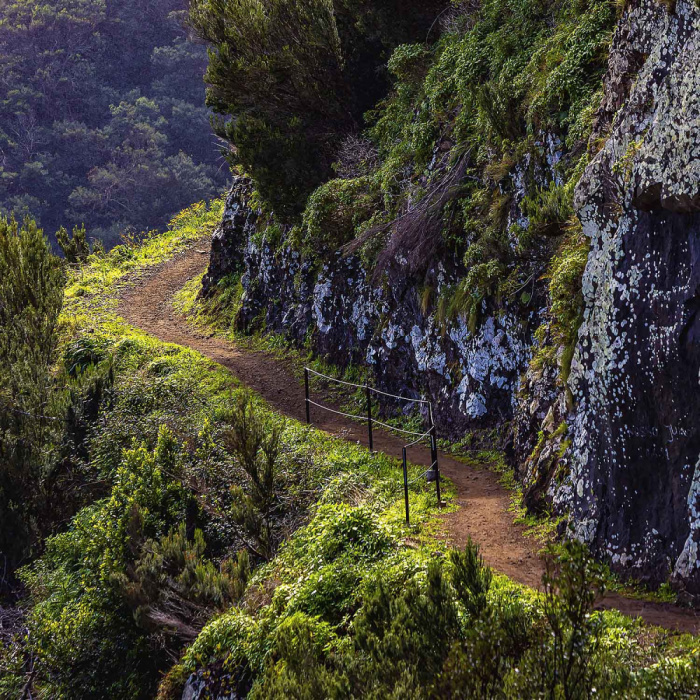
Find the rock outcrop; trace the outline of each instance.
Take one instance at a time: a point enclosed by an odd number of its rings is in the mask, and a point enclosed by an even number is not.
[[[698,384],[700,361],[700,11],[693,3],[680,0],[672,13],[656,2],[643,2],[627,11],[614,39],[605,87],[607,97],[599,114],[596,138],[606,137],[605,144],[583,175],[576,192],[576,208],[592,247],[583,282],[586,310],[569,383],[575,399],[571,476],[556,498],[571,509],[574,532],[619,569],[655,583],[665,580],[669,571],[690,590],[700,591],[698,548],[700,540],[700,388]]]
[[[255,214],[245,208],[247,184],[238,180],[228,197],[223,223],[214,236],[211,267],[205,278],[204,294],[212,293],[218,280],[242,267],[243,300],[237,323],[240,329],[248,332],[261,328],[282,334],[300,346],[306,346],[335,365],[364,364],[371,368],[376,386],[409,397],[429,396],[435,401],[437,425],[444,436],[461,437],[467,430],[499,427],[512,417],[515,392],[530,355],[531,331],[527,322],[512,314],[489,314],[484,303],[485,319],[476,332],[471,334],[465,321],[457,320],[444,327],[422,311],[418,289],[412,281],[395,275],[389,283],[375,284],[357,258],[338,255],[319,270],[288,246],[274,247],[256,233]],[[434,280],[436,294],[455,280],[454,261],[437,261],[429,274]]]

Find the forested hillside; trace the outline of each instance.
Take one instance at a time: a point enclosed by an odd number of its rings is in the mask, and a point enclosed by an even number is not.
[[[191,203],[214,195],[227,180],[228,171],[210,127],[202,77],[206,66],[206,49],[191,41],[183,25],[188,4],[183,0],[54,0],[43,2],[3,0],[0,4],[0,211],[20,217],[29,214],[48,232],[85,223],[89,237],[101,238],[109,247],[128,229],[136,232],[164,227],[171,216]]]

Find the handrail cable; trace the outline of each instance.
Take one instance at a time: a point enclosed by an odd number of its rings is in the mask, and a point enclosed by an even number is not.
[[[305,370],[312,374],[336,383],[355,388],[366,389],[374,393],[404,401],[417,403],[430,404],[430,401],[423,399],[418,399],[392,394],[388,393],[365,384],[363,385],[342,380],[326,375],[309,368],[305,368]]]
[[[305,379],[305,392],[306,422],[311,425],[311,418],[310,407],[314,406],[322,410],[357,421],[366,422],[368,426],[369,448],[373,452],[373,426],[377,425],[417,438],[402,447],[403,474],[403,487],[405,500],[406,522],[410,525],[409,504],[409,486],[430,474],[427,480],[436,482],[436,493],[439,507],[443,507],[440,493],[440,474],[438,462],[437,436],[433,413],[432,402],[424,399],[415,399],[388,393],[368,386],[337,379],[305,367],[304,375]],[[430,423],[430,429],[423,433],[397,427],[373,418],[371,392],[402,401],[425,404],[428,406],[428,416]],[[310,373],[332,382],[357,389],[364,389],[366,396],[367,417],[354,415],[346,412],[330,408],[311,399]],[[431,464],[429,468],[414,479],[409,482],[407,452],[413,446],[430,437]]]

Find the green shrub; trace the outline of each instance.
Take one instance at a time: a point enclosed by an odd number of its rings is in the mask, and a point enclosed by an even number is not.
[[[185,522],[159,540],[148,540],[141,547],[141,555],[135,563],[127,567],[126,574],[117,575],[120,587],[134,612],[136,623],[154,636],[170,637],[176,641],[174,651],[178,651],[178,643],[194,640],[206,622],[217,612],[222,612],[242,597],[250,575],[250,564],[246,551],[239,552],[237,560],[225,559],[219,567],[204,557],[206,545],[202,531],[196,528],[193,539],[188,539]]]
[[[114,485],[109,497],[83,509],[74,519],[69,530],[47,540],[45,554],[32,566],[22,571],[22,578],[30,592],[33,605],[28,619],[31,649],[37,655],[37,671],[51,698],[116,697],[147,697],[153,689],[154,672],[163,661],[157,654],[144,655],[147,639],[137,628],[116,583],[146,538],[159,538],[175,523],[182,521],[187,511],[188,495],[172,475],[179,473],[179,447],[167,429],[162,429],[153,453],[139,447],[126,452],[114,478]]]
[[[543,580],[545,586],[544,613],[547,624],[546,630],[524,656],[518,676],[511,679],[511,690],[523,695],[575,698],[588,698],[599,693],[604,695],[613,689],[615,670],[606,668],[610,661],[601,646],[604,630],[604,622],[600,615],[592,613],[594,602],[604,591],[604,573],[602,567],[592,559],[583,545],[575,542],[569,542],[563,547],[551,552],[547,560],[547,570]]]
[[[240,679],[259,673],[261,669],[260,650],[257,645],[261,631],[256,620],[238,609],[234,608],[207,625],[197,639],[187,650],[181,663],[188,674],[221,663],[225,672],[234,673]]]
[[[352,692],[347,676],[336,673],[326,667],[326,661],[339,644],[339,640],[330,625],[316,618],[300,613],[295,613],[283,621],[276,630],[272,641],[275,657],[281,657],[284,661],[271,667],[260,684],[256,686],[250,696],[251,700],[270,698],[331,698],[348,697]]]
[[[529,195],[523,202],[522,207],[523,214],[529,218],[529,227],[532,233],[536,235],[553,236],[562,235],[567,224],[574,217],[572,187],[558,186],[552,181],[548,188],[540,188],[533,195]]]
[[[190,20],[198,35],[213,45],[207,75],[209,104],[229,121],[221,121],[217,131],[235,145],[238,159],[253,177],[264,201],[285,221],[301,212],[308,194],[330,177],[336,150],[342,138],[361,125],[363,113],[382,95],[386,82],[381,70],[385,52],[405,41],[421,39],[439,11],[440,2],[413,2],[350,0],[307,0],[291,3],[281,0],[247,0],[233,4],[214,0],[198,0],[190,6]]]
[[[352,552],[355,556],[369,561],[379,558],[387,552],[391,545],[391,537],[384,527],[367,507],[353,507],[345,504],[329,505],[318,506],[313,520],[295,539],[291,546],[296,555],[301,556],[308,562],[320,561],[326,563],[331,563],[345,553]]]
[[[643,674],[629,672],[634,663],[644,664],[643,654],[634,654],[634,640],[622,644],[613,637],[634,629],[632,622],[623,630],[619,621],[607,623],[603,614],[593,612],[593,604],[602,590],[602,571],[579,544],[569,543],[551,555],[543,599],[529,598],[493,578],[479,557],[478,550],[471,542],[463,552],[452,552],[449,563],[434,558],[419,574],[396,582],[377,575],[363,591],[362,606],[350,624],[332,630],[321,619],[297,613],[281,621],[269,635],[270,648],[264,673],[253,686],[253,697],[343,697],[347,696],[439,698],[528,697],[576,698],[593,697],[652,697],[651,688],[679,691],[680,695],[691,692],[698,678],[688,661],[655,665]],[[249,636],[238,648],[251,645]]]
[[[21,224],[12,219],[0,218],[0,553],[13,569],[41,534],[48,494],[44,490],[47,474],[56,455],[56,444],[59,440],[65,398],[52,373],[58,346],[58,321],[63,302],[64,274],[61,261],[51,253],[43,234],[32,220],[27,219]]]
[[[380,203],[374,191],[374,186],[371,177],[361,177],[353,180],[331,180],[316,190],[309,198],[304,212],[302,241],[305,249],[313,255],[327,255],[338,250],[354,238],[357,226],[371,217]]]
[[[278,422],[266,418],[254,404],[251,393],[245,391],[239,393],[230,412],[226,417],[228,425],[224,433],[224,442],[245,472],[247,483],[231,487],[232,496],[231,517],[238,527],[241,537],[252,554],[261,559],[271,559],[280,541],[280,534],[274,526],[273,515],[279,515],[282,508],[279,467],[281,426]]]
[[[85,262],[90,253],[90,246],[87,240],[87,233],[84,225],[73,227],[72,238],[65,227],[61,227],[56,233],[56,240],[67,261],[73,264]]]

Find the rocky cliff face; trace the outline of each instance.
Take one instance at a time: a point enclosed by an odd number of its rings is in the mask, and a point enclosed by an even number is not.
[[[672,14],[653,2],[644,2],[628,11],[616,33],[605,83],[606,92],[594,138],[606,137],[605,145],[582,177],[576,192],[576,208],[592,247],[584,277],[586,310],[569,384],[575,398],[571,479],[557,497],[571,506],[576,534],[619,568],[659,583],[670,571],[691,590],[700,591],[698,560],[700,488],[700,393],[697,381],[700,364],[700,76],[700,14],[694,4],[680,0]]]
[[[578,184],[574,205],[592,247],[583,280],[585,312],[567,386],[562,383],[557,368],[529,364],[538,343],[532,333],[548,315],[542,290],[535,293],[537,311],[503,308],[497,313],[483,301],[480,325],[471,332],[464,320],[441,324],[425,310],[416,281],[396,273],[378,284],[357,258],[339,255],[318,269],[287,245],[273,245],[256,231],[256,214],[246,207],[249,184],[241,179],[232,190],[221,229],[216,236],[204,293],[210,293],[219,279],[242,269],[243,300],[237,324],[248,331],[260,326],[283,334],[336,364],[363,364],[370,367],[377,385],[393,392],[432,398],[441,432],[457,438],[472,430],[513,425],[514,459],[532,508],[547,503],[570,516],[569,529],[619,570],[658,584],[672,571],[676,584],[700,593],[700,386],[700,10],[689,0],[679,0],[672,12],[652,0],[629,4],[615,32],[591,145],[598,150]],[[438,294],[463,274],[457,262],[444,256],[431,262],[427,278]],[[511,218],[521,222],[519,176],[516,166],[512,178],[516,191]],[[552,138],[545,160],[554,164],[560,155]]]
[[[314,353],[341,367],[351,363],[369,366],[377,387],[412,397],[429,396],[436,402],[436,421],[443,435],[460,437],[470,429],[499,427],[511,418],[519,379],[530,357],[531,331],[527,322],[509,314],[488,314],[476,332],[471,334],[465,321],[459,320],[443,329],[433,316],[422,312],[419,291],[411,280],[394,275],[387,284],[376,285],[357,258],[338,255],[319,270],[289,247],[274,248],[255,234],[254,215],[243,215],[246,185],[238,182],[228,197],[223,223],[214,239],[212,263],[205,281],[205,294],[212,292],[215,282],[232,270],[230,250],[238,246],[234,259],[244,266],[242,308],[237,322],[241,330],[251,331],[261,327],[284,335],[300,345],[308,344]],[[437,294],[454,280],[455,271],[448,271],[449,261],[437,261],[429,274],[434,280]]]

